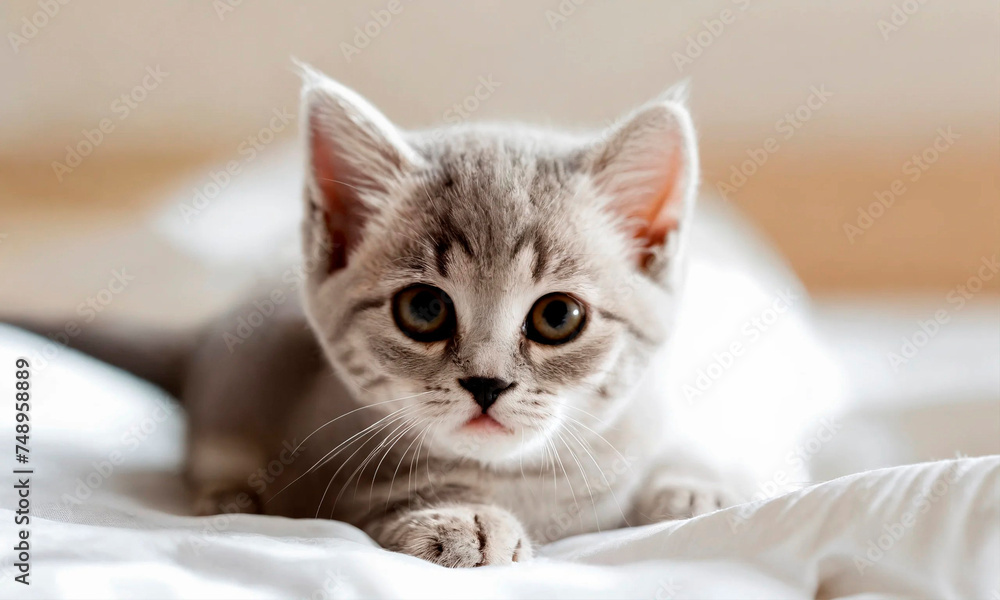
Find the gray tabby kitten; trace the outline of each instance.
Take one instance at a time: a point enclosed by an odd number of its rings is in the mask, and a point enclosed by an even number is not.
[[[233,510],[299,517],[329,517],[357,525],[386,548],[455,568],[502,564],[531,559],[534,545],[585,532],[697,515],[734,503],[731,484],[687,451],[670,450],[664,396],[653,375],[662,371],[683,269],[685,240],[699,179],[695,132],[681,92],[673,91],[638,109],[601,136],[582,137],[521,127],[464,125],[426,132],[402,132],[358,94],[306,67],[302,116],[306,146],[303,307],[284,303],[237,346],[222,333],[245,306],[192,336],[174,336],[140,352],[119,350],[100,340],[87,341],[84,349],[157,382],[182,399],[190,415],[188,474],[201,515]],[[267,290],[247,306],[270,306]]]

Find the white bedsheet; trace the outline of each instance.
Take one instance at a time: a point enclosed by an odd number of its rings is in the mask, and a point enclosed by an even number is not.
[[[961,459],[887,469],[846,477],[761,503],[733,508],[693,520],[575,537],[541,548],[538,559],[511,567],[454,571],[380,549],[361,531],[342,523],[245,515],[198,518],[185,516],[186,501],[179,476],[183,428],[179,409],[153,389],[98,363],[67,353],[34,372],[32,456],[31,586],[17,584],[12,549],[19,527],[13,524],[14,488],[4,484],[0,536],[0,596],[38,598],[374,598],[706,598],[918,597],[923,598],[1000,598],[1000,457]],[[27,336],[0,328],[0,382],[9,390],[14,359],[32,343]],[[0,417],[0,431],[12,432],[9,409]]]
[[[168,515],[125,497],[107,498],[100,506],[69,512],[46,509],[33,525],[34,565],[30,597],[120,597],[483,598],[506,597],[625,598],[792,598],[849,597],[866,591],[894,597],[993,599],[1000,588],[1000,458],[979,458],[893,468],[841,479],[755,506],[749,516],[735,508],[694,520],[576,537],[545,547],[536,561],[514,566],[455,571],[379,549],[366,535],[348,525],[322,520],[292,520],[246,515],[202,519]],[[5,577],[4,590],[13,586]]]

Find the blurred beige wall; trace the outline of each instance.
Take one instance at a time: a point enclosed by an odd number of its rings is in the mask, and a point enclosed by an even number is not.
[[[0,52],[0,211],[0,219],[33,219],[52,232],[143,205],[143,190],[201,162],[235,156],[242,141],[268,124],[275,109],[295,109],[298,85],[288,57],[299,57],[360,90],[403,126],[425,126],[456,118],[455,105],[465,102],[473,119],[523,119],[568,126],[597,127],[683,77],[693,80],[692,108],[700,128],[706,190],[722,190],[770,235],[813,291],[948,290],[973,275],[981,259],[1000,251],[1000,17],[996,0],[684,1],[617,2],[593,0],[454,2],[371,1],[266,3],[232,0],[185,0],[169,2],[9,0],[0,9],[0,29],[8,43]],[[102,124],[108,129],[90,157],[59,180],[51,165]],[[469,101],[483,78],[497,83],[484,100]],[[891,207],[869,209],[879,192]],[[987,284],[1000,291],[1000,276]]]

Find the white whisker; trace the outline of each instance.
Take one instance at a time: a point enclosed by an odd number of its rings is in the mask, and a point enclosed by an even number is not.
[[[369,495],[369,511],[371,506],[372,497],[376,481],[376,478],[382,463],[388,457],[392,450],[399,441],[405,437],[407,433],[420,424],[422,416],[416,415],[412,421],[395,439],[384,452],[382,457],[376,465],[372,478],[372,483]],[[360,483],[360,475],[358,480]]]
[[[299,449],[305,442],[322,429],[335,422],[347,416],[365,409],[371,408],[389,403],[400,401],[417,397],[431,393],[430,391],[420,393],[406,396],[359,407],[345,413],[329,421],[318,427],[297,445],[293,451],[293,453]]]
[[[595,518],[595,524],[599,532],[601,532],[600,519],[596,505],[596,501],[594,497],[592,488],[589,482],[589,478],[581,463],[574,452],[569,446],[565,439],[559,432],[555,432],[557,436],[563,443],[576,463],[589,493]]]
[[[417,405],[405,407],[394,412],[381,419],[374,424],[367,427],[366,429],[358,433],[363,433],[389,418],[395,416],[396,418],[380,427],[379,431],[383,430],[388,426],[402,418],[405,418],[403,413],[418,411],[421,407]],[[323,458],[317,468],[320,468],[331,461],[340,451],[332,454],[328,453],[326,457]],[[357,436],[360,434],[353,434],[352,438]],[[374,438],[376,436],[371,436],[368,441]]]
[[[616,447],[607,440],[604,436],[590,428],[578,420],[566,415],[566,418],[577,425],[582,427],[597,437],[610,447],[621,459],[625,464],[627,468],[631,469],[631,461],[625,458]]]
[[[523,458],[523,451],[519,455],[519,460],[520,472],[523,482],[527,483],[527,479],[524,471]],[[527,485],[528,490],[530,495],[534,498],[533,486]],[[521,435],[521,446],[523,450],[524,444],[524,431],[522,428]]]
[[[598,470],[605,484],[615,503],[618,508],[624,522],[628,525],[627,518],[614,492],[614,490],[603,469],[593,455],[590,448],[588,446],[578,435],[568,428],[567,433],[578,442],[587,454]]]
[[[419,485],[419,481],[414,481],[415,465],[419,465],[419,455],[427,436],[426,434],[429,430],[431,426],[428,426],[418,443],[416,451],[413,457],[411,457],[411,461],[408,472],[407,490],[408,508],[410,508],[413,495],[413,490],[411,490],[411,481],[414,485],[414,489]]]
[[[364,429],[354,434],[339,444],[329,451],[308,469],[268,499],[265,503],[269,502],[305,476],[322,467],[326,460],[336,455],[341,450],[358,438],[374,428],[384,421],[412,407],[403,407],[390,413]]]
[[[403,461],[410,450],[426,431],[430,425],[427,425],[412,439],[410,443],[401,455],[396,468],[393,473],[386,496],[386,501],[385,510],[388,510],[391,498],[394,481],[398,473],[400,467]]]
[[[405,419],[406,415],[400,415],[391,421],[386,423],[376,430],[349,456],[345,460],[337,469],[331,477],[325,489],[318,505],[315,519],[319,518],[319,514],[323,503],[331,485],[338,475],[350,462],[353,457],[363,448],[365,444],[373,440],[383,431],[398,420]],[[331,456],[324,464],[333,458]],[[420,408],[418,407],[407,407],[410,408]]]

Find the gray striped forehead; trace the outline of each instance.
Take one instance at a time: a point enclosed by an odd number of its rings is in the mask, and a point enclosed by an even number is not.
[[[420,190],[407,200],[398,214],[410,222],[410,229],[418,238],[410,250],[424,259],[440,275],[446,278],[454,267],[455,252],[462,252],[484,277],[502,265],[508,264],[527,249],[532,252],[531,275],[536,281],[550,273],[569,275],[580,266],[574,254],[581,249],[571,230],[570,224],[581,219],[573,188],[579,176],[577,155],[571,152],[522,147],[512,141],[472,139],[464,143],[422,148],[432,168],[421,174]]]

